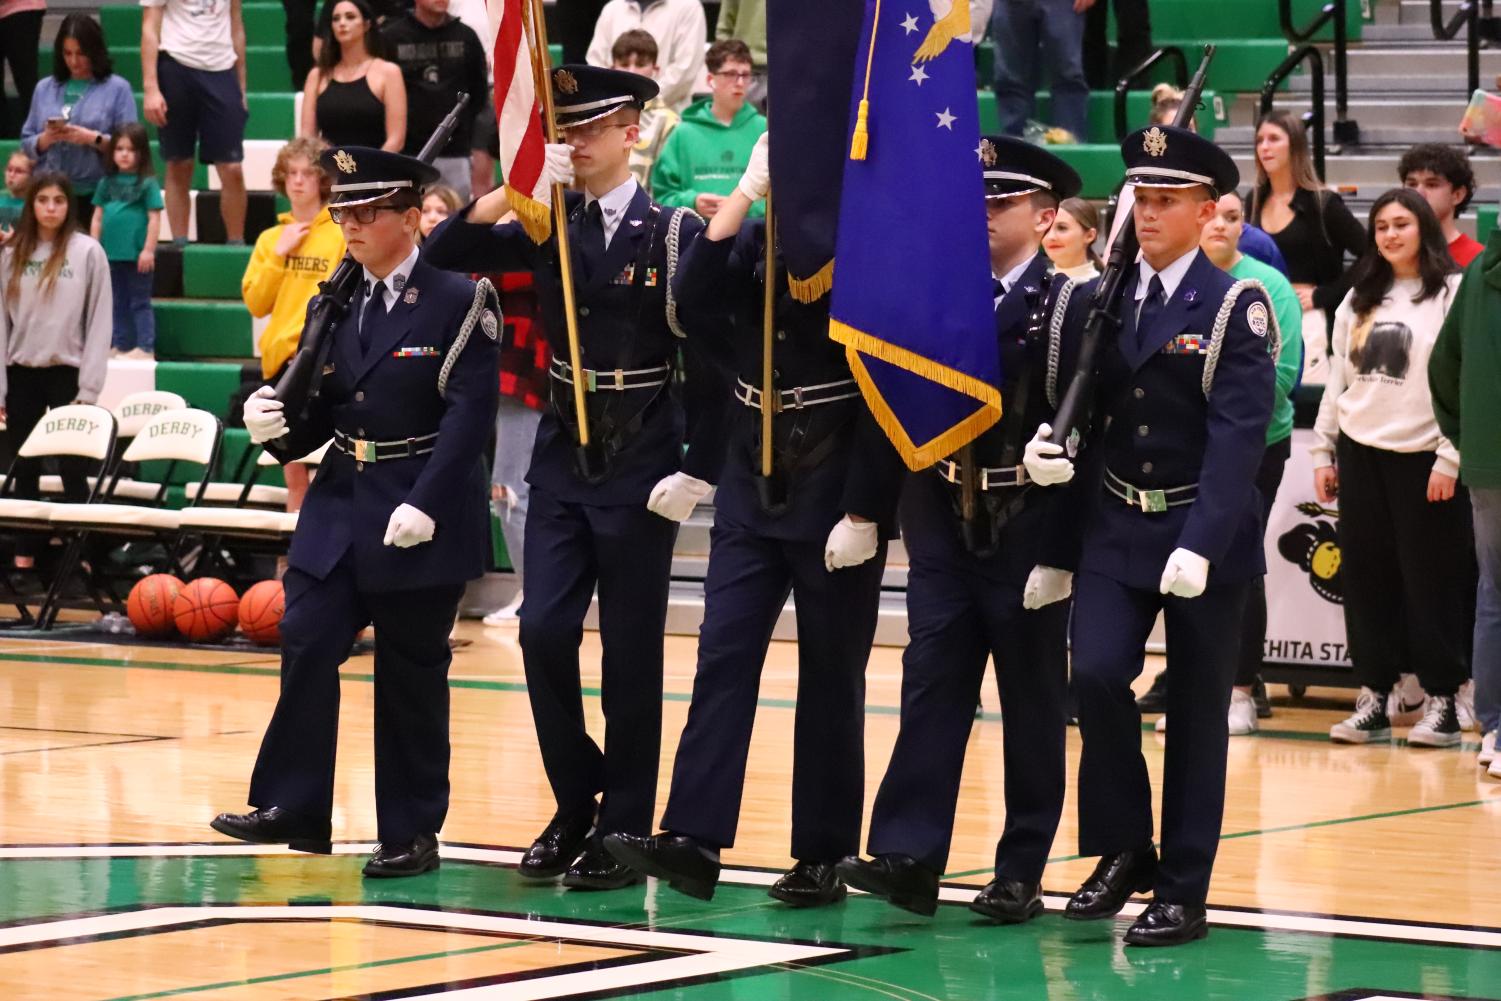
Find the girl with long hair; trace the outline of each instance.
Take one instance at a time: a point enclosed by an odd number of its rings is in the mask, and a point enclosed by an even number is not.
[[[122,126],[108,145],[109,170],[96,189],[90,235],[101,243],[109,260],[114,301],[114,333],[111,346],[115,352],[142,360],[154,356],[155,325],[151,297],[163,199],[162,191],[156,179],[149,139],[144,126],[134,122]]]
[[[299,136],[310,138],[321,137],[331,146],[350,145],[376,147],[399,153],[405,140],[407,120],[407,96],[400,68],[385,58],[378,26],[366,0],[336,0],[321,31],[322,44],[318,52],[317,63],[305,82]]]
[[[1053,224],[1043,241],[1043,248],[1053,263],[1055,270],[1076,281],[1087,281],[1098,276],[1103,269],[1103,262],[1094,247],[1099,231],[1099,212],[1090,201],[1075,197],[1061,202]]]

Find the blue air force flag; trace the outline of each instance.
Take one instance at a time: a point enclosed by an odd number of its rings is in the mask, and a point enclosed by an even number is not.
[[[911,470],[923,469],[976,438],[1001,418],[1000,368],[986,230],[977,99],[967,0],[867,0],[851,105],[851,156],[844,173],[836,251],[837,273],[831,306],[830,337],[846,346],[848,359],[871,410]]]

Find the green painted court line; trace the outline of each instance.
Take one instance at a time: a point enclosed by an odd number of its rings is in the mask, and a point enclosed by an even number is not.
[[[146,1001],[162,998],[318,976],[468,955],[502,950],[527,945],[535,944],[535,940],[520,940],[491,945],[380,960],[309,970],[263,976],[112,998],[108,1001]]]

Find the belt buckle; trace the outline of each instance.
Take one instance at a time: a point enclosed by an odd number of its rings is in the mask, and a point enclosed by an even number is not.
[[[982,468],[980,471],[980,490],[983,492],[988,492],[990,488],[990,478],[991,468]]]
[[[377,450],[374,442],[362,439],[352,439],[351,443],[354,449],[354,456],[357,462],[366,463],[373,463],[377,461]]]
[[[1138,489],[1137,494],[1142,512],[1150,514],[1167,512],[1168,508],[1165,491],[1161,490],[1142,490]]]
[[[615,389],[618,391],[624,391],[626,387],[625,385],[624,370],[617,368],[614,372]]]
[[[591,393],[597,392],[597,373],[595,370],[585,369],[586,379],[586,390]]]

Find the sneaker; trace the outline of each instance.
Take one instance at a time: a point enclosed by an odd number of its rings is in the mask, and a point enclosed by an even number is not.
[[[1497,730],[1486,733],[1483,737],[1480,751],[1477,757],[1477,764],[1481,767],[1486,767],[1492,764],[1497,758],[1496,748]]]
[[[1426,703],[1426,694],[1414,674],[1402,674],[1399,681],[1387,698],[1386,713],[1392,725],[1399,726],[1409,726],[1417,724],[1422,717]]]
[[[1391,723],[1386,712],[1383,698],[1369,688],[1362,687],[1356,703],[1355,714],[1330,728],[1330,739],[1337,743],[1361,744],[1388,741],[1391,735]]]
[[[1461,742],[1461,732],[1455,708],[1455,699],[1451,696],[1431,696],[1428,701],[1427,709],[1423,717],[1411,730],[1407,739],[1409,745],[1427,747],[1455,747]]]
[[[1256,717],[1261,720],[1273,716],[1265,683],[1259,674],[1255,678],[1252,688],[1251,695],[1254,701],[1256,709]]]
[[[1137,699],[1137,707],[1140,712],[1145,714],[1166,712],[1168,675],[1166,669],[1156,675],[1149,690]]]
[[[1258,729],[1256,704],[1252,695],[1237,688],[1232,690],[1228,713],[1228,731],[1230,736],[1250,735]]]
[[[1474,712],[1474,680],[1468,680],[1458,689],[1455,699],[1455,709],[1461,731],[1477,731],[1479,727]]]
[[[518,613],[522,603],[522,593],[518,592],[512,601],[506,605],[484,616],[482,621],[485,626],[502,626],[516,623],[519,617]]]

